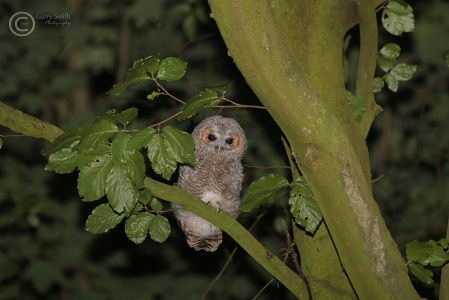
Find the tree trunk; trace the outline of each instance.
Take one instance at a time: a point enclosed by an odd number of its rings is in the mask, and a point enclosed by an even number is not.
[[[323,224],[313,240],[296,238],[299,243],[303,265],[317,264],[309,276],[317,276],[315,282],[322,280],[334,281],[329,272],[335,272],[335,268],[328,270],[323,257],[327,252],[316,251],[322,248],[332,252],[335,260],[339,257],[343,269],[337,278],[343,280],[345,271],[357,296],[362,299],[419,299],[407,274],[407,269],[396,244],[391,237],[372,194],[369,160],[365,138],[372,121],[379,108],[375,105],[372,93],[372,79],[376,63],[377,37],[375,10],[376,1],[297,1],[209,0],[213,16],[225,41],[230,54],[248,83],[280,127],[290,143],[292,154],[311,188],[323,213],[327,228]],[[355,121],[346,97],[343,63],[343,40],[347,30],[360,23],[361,41],[361,62],[358,67],[356,94],[365,101],[366,110],[360,123]],[[312,285],[314,299],[328,299],[335,284]],[[347,294],[350,285],[346,282],[343,287],[343,294]],[[312,243],[316,243],[314,247],[302,247],[301,243]],[[327,294],[323,292],[327,285],[330,289]]]

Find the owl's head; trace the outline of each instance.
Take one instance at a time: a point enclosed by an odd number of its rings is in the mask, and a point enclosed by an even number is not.
[[[246,149],[246,139],[244,131],[235,120],[217,115],[208,118],[204,120],[196,127],[192,133],[193,139],[196,145],[196,150],[206,151],[214,154],[218,156],[231,156],[235,158],[241,159]]]

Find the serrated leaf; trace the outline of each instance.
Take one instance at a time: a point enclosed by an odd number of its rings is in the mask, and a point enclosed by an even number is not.
[[[384,80],[387,85],[387,86],[391,91],[396,92],[397,92],[398,88],[398,84],[399,84],[398,80],[392,75],[388,73],[388,74],[385,75]]]
[[[158,91],[153,91],[152,93],[147,96],[148,101],[149,100],[153,100],[157,97],[161,95],[161,94],[163,94]]]
[[[53,142],[53,147],[47,150],[42,151],[42,154],[48,156],[53,153],[57,152],[65,148],[68,148],[75,144],[73,143],[80,140],[81,136],[85,129],[80,127],[77,127],[63,134],[56,138]]]
[[[227,90],[232,86],[232,82],[226,85],[221,86],[207,87],[206,90],[211,90],[219,94],[224,95]]]
[[[128,150],[134,150],[138,151],[139,150],[143,147],[148,145],[153,137],[156,133],[155,129],[149,128],[145,128],[131,135],[131,137],[129,141],[128,142]]]
[[[349,101],[351,109],[353,113],[354,117],[357,122],[360,122],[362,118],[363,113],[365,109],[365,105],[364,101],[358,98],[353,95],[348,90],[347,92],[347,100]]]
[[[191,98],[181,107],[182,114],[178,115],[178,120],[184,120],[193,116],[199,111],[202,107],[212,105],[216,105],[222,102],[218,97],[217,92],[209,89],[205,89],[207,90],[202,91]]]
[[[195,145],[192,138],[190,134],[181,131],[177,129],[170,126],[166,126],[162,131],[162,136],[163,136],[166,147],[168,147],[173,154],[176,160],[181,163],[187,163],[191,165],[191,166],[195,166],[196,160],[193,153]]]
[[[138,116],[138,109],[133,107],[128,109],[127,109],[116,115],[115,118],[116,122],[117,122],[125,126]]]
[[[187,67],[187,63],[180,60],[180,59],[173,57],[167,57],[161,61],[159,66],[157,78],[161,80],[170,81],[175,81],[181,79],[184,75]]]
[[[385,29],[390,33],[394,35],[400,36],[404,32],[412,32],[414,29],[414,19],[413,10],[411,6],[407,4],[407,7],[404,6],[394,1],[390,1],[384,9],[382,13],[382,23]]]
[[[151,162],[152,167],[154,171],[158,174],[162,175],[163,178],[169,180],[172,175],[175,171],[177,166],[177,162],[173,154],[167,146],[163,139],[162,134],[155,134],[152,138],[148,146],[148,156]]]
[[[139,202],[140,202],[145,205],[151,201],[153,197],[153,195],[150,190],[146,189],[143,189],[143,190],[139,192]]]
[[[128,218],[125,224],[125,232],[128,238],[134,243],[139,244],[143,242],[147,236],[149,232],[149,228],[150,222],[154,217],[154,215],[147,213],[143,213],[141,214],[133,215]]]
[[[278,190],[288,185],[288,180],[282,176],[277,174],[270,174],[255,181],[249,186],[248,193],[241,207],[241,211],[248,212],[257,207],[263,204],[268,203],[272,203]]]
[[[440,239],[438,242],[438,244],[440,244],[444,249],[448,249],[449,245],[449,244],[448,240],[444,239]]]
[[[387,72],[392,69],[395,65],[396,64],[396,60],[390,60],[381,56],[380,58],[379,56],[378,63],[379,67],[385,72]]]
[[[429,241],[429,244],[430,242],[432,248],[432,252],[430,256],[423,262],[423,266],[424,265],[430,264],[431,266],[438,267],[442,266],[444,264],[449,261],[449,254],[444,250],[442,245],[440,245],[433,241]]]
[[[418,264],[409,264],[408,267],[412,274],[413,274],[421,281],[427,284],[431,284],[435,281],[431,278],[433,277],[433,273],[429,270],[425,268],[422,265]]]
[[[74,171],[78,165],[80,158],[77,152],[69,148],[64,148],[57,152],[50,154],[48,163],[45,167],[45,170],[49,171],[53,171],[60,174],[66,174],[70,173]],[[77,140],[72,144],[77,144],[78,142]]]
[[[401,50],[400,46],[394,43],[387,43],[380,51],[380,55],[386,59],[391,60],[395,60],[400,56],[400,52]]]
[[[135,151],[133,150],[129,151],[128,144],[130,137],[127,133],[121,132],[117,134],[117,135],[112,142],[111,146],[111,150],[112,158],[114,162],[115,165],[125,164],[129,161],[131,156],[133,155]]]
[[[134,185],[126,171],[126,169],[122,166],[114,165],[111,170],[106,180],[106,184],[105,191],[109,202],[112,208],[118,213],[125,212],[125,215],[129,215],[130,212],[137,202],[138,196],[138,191],[136,186]]]
[[[144,187],[145,169],[145,162],[143,157],[141,153],[139,151],[130,157],[130,158],[127,162],[123,167],[131,180],[135,186],[139,189]]]
[[[152,219],[149,224],[149,232],[152,239],[153,240],[160,243],[164,242],[168,237],[170,233],[171,229],[170,225],[168,221],[165,217],[161,215],[158,215]]]
[[[313,197],[312,191],[306,185],[302,183],[297,183],[290,193],[289,202],[290,206],[290,210],[292,214],[295,219],[296,223],[305,228],[306,231],[312,234],[315,232],[322,219],[322,214],[318,206]]]
[[[151,208],[154,212],[159,213],[162,211],[163,206],[161,202],[157,199],[153,197],[151,200],[150,204]]]
[[[80,169],[84,166],[96,161],[103,159],[104,157],[111,158],[112,158],[111,153],[111,146],[106,143],[102,143],[97,145],[97,147],[93,150],[87,153],[83,153],[80,157],[78,164],[78,168]]]
[[[412,78],[413,75],[416,71],[417,66],[416,65],[402,64],[398,64],[392,68],[389,74],[390,74],[395,77],[398,81],[406,81]]]
[[[124,216],[123,214],[118,214],[107,204],[101,204],[95,208],[91,214],[88,218],[85,225],[85,229],[90,232],[96,234],[103,233],[107,232],[115,227],[123,220]]]
[[[95,149],[99,143],[106,142],[108,139],[116,134],[118,130],[117,126],[111,122],[106,120],[100,120],[93,123],[91,127],[87,128],[82,134],[80,139],[80,143],[78,147],[79,153],[85,153],[91,151]]]
[[[113,166],[113,162],[111,156],[105,156],[101,157],[98,157],[98,160],[91,163],[82,167],[79,174],[78,181],[78,190],[80,195],[83,199],[81,200],[88,202],[97,200],[104,196],[105,192],[105,188],[106,180]]]
[[[120,95],[129,85],[140,84],[144,83],[151,78],[146,74],[148,73],[155,74],[158,70],[160,62],[159,54],[155,56],[151,56],[144,59],[140,59],[134,62],[132,68],[128,71],[124,82],[114,85],[112,89],[107,92],[108,94],[115,95]]]
[[[382,88],[383,90],[385,84],[383,79],[378,77],[375,77],[373,83],[373,92],[376,93],[382,91]]]
[[[426,243],[417,241],[416,240],[411,242],[406,245],[406,256],[409,261],[414,261],[418,262],[422,264],[432,253],[432,247]]]

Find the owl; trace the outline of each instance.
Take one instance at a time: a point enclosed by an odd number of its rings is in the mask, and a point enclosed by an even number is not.
[[[185,165],[180,167],[177,185],[181,188],[189,192],[215,208],[226,212],[234,218],[239,216],[241,200],[240,195],[243,178],[243,168],[241,161],[246,149],[246,138],[242,129],[235,120],[216,115],[203,120],[191,133],[195,144],[196,167]],[[222,242],[222,230],[189,211],[182,210],[182,206],[172,204],[175,209],[175,215],[181,228],[185,234],[188,245],[196,250],[215,251]]]

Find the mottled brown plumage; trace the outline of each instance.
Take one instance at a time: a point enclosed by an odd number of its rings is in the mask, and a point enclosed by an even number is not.
[[[217,115],[203,120],[193,131],[192,136],[195,143],[196,168],[187,165],[181,166],[179,172],[178,186],[183,189],[193,194],[211,206],[229,213],[232,217],[237,218],[241,202],[240,195],[243,178],[243,167],[241,163],[246,147],[246,138],[242,129],[235,120]],[[222,241],[222,230],[190,212],[182,209],[179,205],[173,204],[178,222],[185,234],[188,245],[196,250],[215,251]]]

